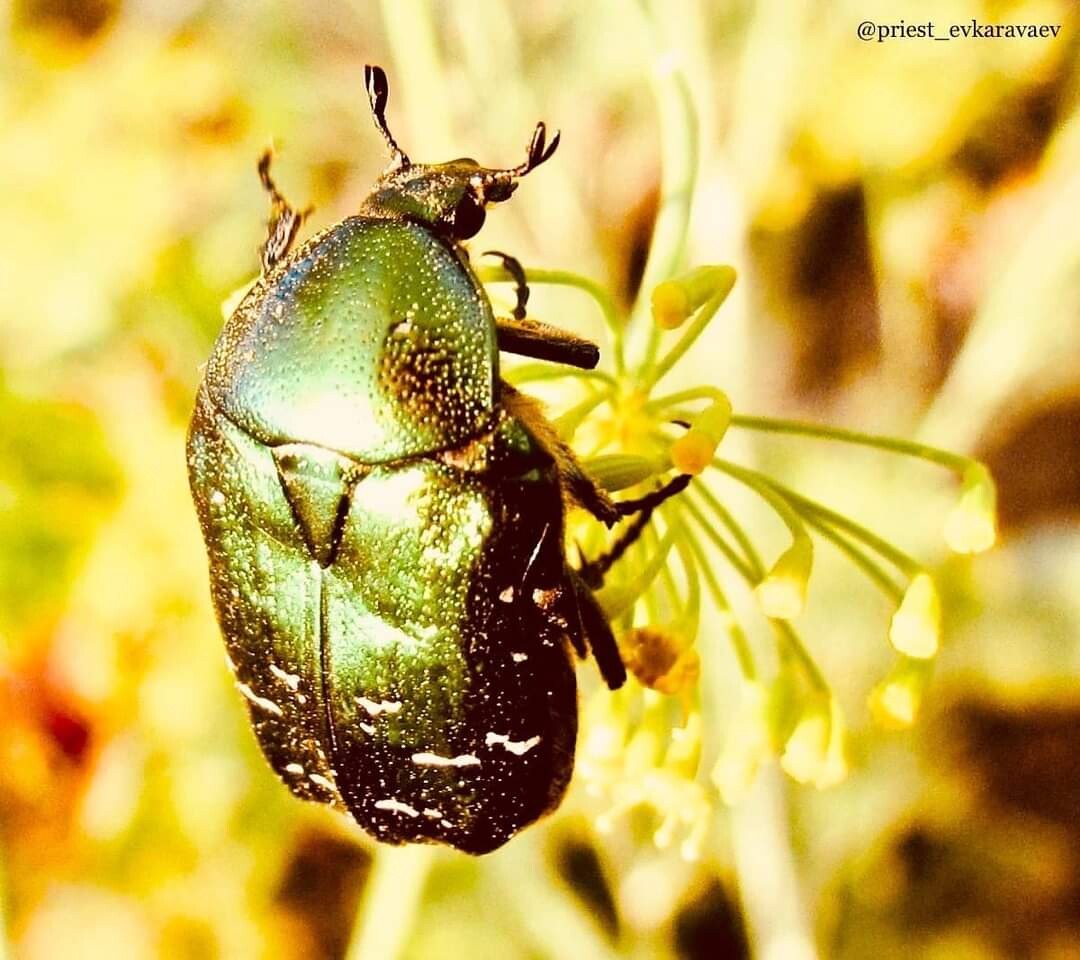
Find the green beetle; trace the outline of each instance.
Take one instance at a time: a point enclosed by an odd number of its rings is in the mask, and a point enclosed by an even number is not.
[[[550,157],[558,142],[538,124],[523,165],[491,170],[465,159],[438,165],[412,164],[385,125],[387,83],[381,68],[365,69],[372,111],[393,157],[358,213],[290,251],[305,214],[292,209],[273,185],[267,153],[258,168],[273,204],[261,275],[228,320],[210,357],[198,394],[187,445],[190,483],[209,557],[212,598],[239,688],[247,700],[258,742],[274,770],[297,796],[343,807],[379,841],[440,842],[477,855],[494,849],[559,803],[572,771],[577,722],[572,646],[581,657],[591,650],[609,687],[620,687],[626,676],[613,635],[592,594],[612,556],[573,571],[566,562],[563,523],[568,503],[584,506],[607,524],[637,512],[632,537],[658,502],[686,484],[680,477],[652,496],[616,504],[587,476],[532,402],[499,378],[499,349],[585,366],[596,364],[596,347],[569,334],[524,319],[525,281],[515,260],[504,258],[521,279],[514,317],[498,321],[460,243],[480,230],[486,205],[508,199],[520,178]]]

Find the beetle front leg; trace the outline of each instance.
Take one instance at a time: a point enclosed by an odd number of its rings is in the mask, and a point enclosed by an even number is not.
[[[602,585],[605,574],[641,536],[655,509],[666,500],[685,490],[692,478],[690,474],[680,474],[657,490],[641,498],[616,502],[615,507],[623,517],[633,516],[633,520],[604,553],[585,563],[576,571],[581,580],[590,588],[597,589]]]
[[[257,168],[264,190],[269,194],[271,202],[271,212],[268,224],[268,235],[261,252],[262,271],[265,276],[287,255],[304,220],[310,215],[314,208],[310,206],[300,212],[293,208],[279,191],[270,174],[270,170],[273,154],[272,149],[267,149],[260,157]]]
[[[497,341],[500,350],[536,359],[565,364],[584,369],[594,369],[599,361],[599,349],[595,344],[568,331],[530,319],[525,314],[530,293],[524,268],[515,257],[493,250],[484,252],[484,256],[500,257],[504,269],[510,274],[515,284],[516,301],[510,318],[496,317]]]

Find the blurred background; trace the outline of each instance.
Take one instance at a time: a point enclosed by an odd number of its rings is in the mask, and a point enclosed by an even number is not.
[[[23,958],[455,957],[1080,958],[1080,324],[1080,66],[1075,7],[1070,1],[707,0],[279,2],[172,0],[6,0],[0,42],[0,870],[1,955]],[[227,668],[209,602],[206,564],[185,477],[184,434],[201,368],[222,322],[220,303],[255,273],[268,209],[253,164],[273,140],[278,183],[295,205],[316,204],[306,234],[352,213],[386,160],[362,91],[365,62],[388,69],[391,128],[413,159],[518,163],[538,118],[563,131],[560,152],[489,219],[478,249],[503,248],[535,267],[576,269],[605,285],[625,309],[634,303],[658,210],[663,150],[679,132],[661,128],[652,78],[676,70],[686,77],[697,116],[697,179],[684,263],[732,263],[741,275],[734,295],[668,384],[723,386],[739,411],[802,418],[917,438],[985,458],[1000,485],[1001,545],[976,559],[949,557],[939,531],[957,484],[931,465],[795,438],[765,438],[740,449],[790,484],[840,505],[930,563],[943,588],[947,637],[919,722],[902,732],[875,725],[865,697],[888,668],[887,605],[826,549],[802,625],[852,727],[850,774],[823,792],[764,770],[746,801],[732,812],[705,786],[709,834],[697,862],[653,843],[654,824],[632,812],[597,832],[602,803],[577,778],[560,812],[485,859],[432,851],[384,854],[338,815],[294,800],[261,759]],[[859,22],[965,24],[971,21],[1062,25],[1056,39],[858,40]],[[697,643],[708,682],[703,772],[719,749],[738,679],[726,640],[704,629]],[[603,338],[593,305],[568,291],[535,291],[534,315]],[[590,704],[598,683],[589,665],[579,672]],[[373,907],[378,878],[398,895]]]

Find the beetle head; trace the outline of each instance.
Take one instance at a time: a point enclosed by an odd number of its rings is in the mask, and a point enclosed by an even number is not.
[[[429,223],[450,239],[461,241],[471,238],[483,227],[486,205],[507,200],[516,189],[518,180],[551,157],[559,143],[559,132],[548,143],[544,123],[538,123],[532,136],[525,161],[514,168],[502,169],[481,167],[474,159],[464,158],[440,164],[413,164],[397,144],[386,123],[385,110],[388,98],[388,86],[385,72],[377,66],[366,66],[365,71],[366,86],[375,122],[391,150],[391,161],[364,204],[363,212],[385,216],[409,216]]]

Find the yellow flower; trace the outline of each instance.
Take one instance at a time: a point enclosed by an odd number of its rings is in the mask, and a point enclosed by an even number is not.
[[[729,290],[734,281],[734,270],[727,266],[703,266],[692,270],[680,277],[660,283],[652,292],[651,301],[654,322],[663,329],[670,330],[678,327],[712,295],[725,287]]]
[[[729,426],[732,412],[731,404],[726,395],[721,395],[695,417],[689,430],[672,444],[670,455],[672,463],[680,472],[693,475],[700,475],[711,463],[714,455]]]
[[[884,727],[903,728],[911,726],[916,719],[930,675],[932,661],[904,657],[897,662],[886,679],[876,686],[870,695],[869,704],[875,720]]]
[[[759,605],[766,616],[778,619],[792,619],[802,611],[813,561],[813,543],[809,536],[802,535],[795,538],[790,546],[779,557],[766,576],[755,588],[755,594]]]
[[[785,746],[780,761],[782,767],[789,776],[801,783],[811,783],[820,789],[840,783],[847,775],[846,743],[847,733],[842,713],[835,698],[815,694],[805,705]]]
[[[945,539],[950,548],[958,553],[978,553],[989,549],[996,541],[996,487],[988,470],[981,464],[973,464],[965,471],[960,499],[948,515],[944,530]]]
[[[941,608],[940,599],[933,581],[927,573],[919,573],[910,583],[890,624],[889,639],[896,650],[911,657],[927,659],[933,657],[939,649],[941,636]]]

